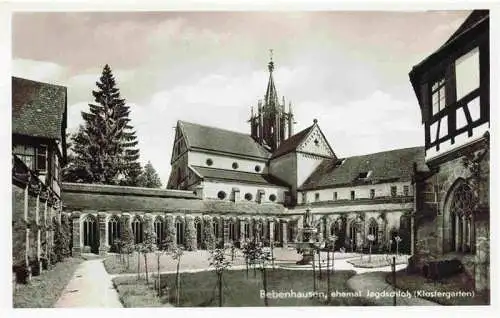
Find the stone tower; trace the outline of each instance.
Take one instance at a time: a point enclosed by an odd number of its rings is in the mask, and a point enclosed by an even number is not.
[[[280,104],[280,102],[273,78],[274,64],[272,57],[272,49],[271,51],[271,58],[268,64],[269,78],[264,100],[259,100],[256,114],[252,106],[250,122],[251,128],[251,136],[262,145],[272,151],[276,150],[279,146],[281,142],[293,135],[293,124],[294,124],[291,101],[289,104],[288,112],[286,112],[285,99],[283,96]]]

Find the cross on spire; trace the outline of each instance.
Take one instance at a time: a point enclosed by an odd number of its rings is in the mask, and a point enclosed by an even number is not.
[[[270,55],[270,63],[269,61],[268,66],[269,72],[273,72],[274,68],[273,55],[273,49],[269,49]]]

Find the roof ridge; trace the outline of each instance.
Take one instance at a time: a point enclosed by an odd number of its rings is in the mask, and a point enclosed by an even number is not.
[[[45,82],[35,80],[22,77],[14,76],[12,76],[12,79],[26,81],[42,85],[43,86],[49,85],[52,86],[64,89],[68,89],[66,88],[68,87],[61,84],[56,84]]]
[[[412,147],[398,148],[387,150],[380,151],[372,153],[370,153],[359,155],[350,156],[344,157],[340,157],[337,159],[342,160],[352,158],[361,157],[379,154],[393,152],[404,150],[417,149],[423,149],[426,147],[422,146],[414,146]]]
[[[253,139],[250,134],[245,133],[237,131],[221,128],[213,126],[200,124],[198,123],[190,122],[182,120],[178,120],[179,123],[195,125],[198,126],[208,128],[220,130],[228,132],[235,133],[247,136]]]

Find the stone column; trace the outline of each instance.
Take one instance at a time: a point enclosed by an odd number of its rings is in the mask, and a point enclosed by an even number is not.
[[[413,214],[412,215],[410,218],[410,255],[414,255],[415,251],[415,230],[416,232],[415,225],[415,218]]]
[[[194,217],[190,215],[186,215],[185,220],[186,227],[185,232],[185,244],[188,250],[196,250],[197,248],[197,241],[196,228],[194,220]]]
[[[462,252],[464,252],[466,251],[467,239],[467,224],[466,217],[464,214],[461,219],[462,233],[461,245],[462,247]]]
[[[43,220],[44,218],[44,224],[46,229],[45,234],[45,238],[46,242],[45,247],[45,256],[48,260],[49,259],[50,251],[49,232],[49,230],[47,230],[47,226],[49,225],[49,221],[47,215],[48,203],[47,196],[45,199],[44,205],[44,209],[43,216],[44,214]]]
[[[247,238],[245,235],[245,222],[244,220],[240,220],[239,222],[240,236],[239,234],[240,247],[244,243]]]
[[[282,236],[282,247],[285,248],[287,247],[288,240],[287,235],[288,237],[288,232],[287,224],[288,226],[287,222],[283,222],[279,225],[281,226]]]
[[[273,243],[275,239],[274,236],[274,230],[275,222],[273,221],[269,221],[268,225],[269,227],[268,232],[269,238],[269,244]]]
[[[28,220],[28,210],[29,204],[28,206],[29,198],[29,180],[28,183],[24,191],[24,220],[26,224],[25,235],[25,264],[28,269],[29,267],[29,253],[30,241],[29,243],[30,232]]]
[[[97,216],[99,233],[99,255],[105,256],[107,254],[108,248],[108,235],[107,220],[107,216],[105,212],[98,212]]]
[[[40,263],[41,259],[41,240],[40,219],[40,212],[39,214],[40,208],[40,193],[41,192],[37,191],[36,203],[35,214],[35,220],[37,227],[36,240],[36,258],[39,263]],[[41,270],[41,264],[40,266],[40,272]]]
[[[460,219],[458,215],[455,215],[455,239],[454,237],[455,245],[455,251],[459,252],[459,247],[461,243],[459,239],[460,238],[459,234],[460,230]]]
[[[81,226],[80,219],[81,213],[79,212],[73,212],[71,216],[73,224],[73,244],[72,253],[73,257],[80,256],[81,252],[82,243],[81,240]]]

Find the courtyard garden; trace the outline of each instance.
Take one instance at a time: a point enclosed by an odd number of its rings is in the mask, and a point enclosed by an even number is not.
[[[62,261],[54,265],[52,269],[43,271],[39,276],[33,276],[29,284],[21,284],[13,283],[13,308],[51,308],[53,306],[60,296],[73,275],[77,267],[83,260],[80,258],[67,258]]]
[[[195,273],[182,273],[180,279],[179,299],[177,301],[176,274],[162,274],[160,278],[161,284],[164,293],[160,298],[156,290],[157,285],[154,279],[147,283],[144,277],[128,276],[117,277],[112,280],[118,292],[120,299],[125,307],[157,307],[177,305],[181,307],[210,307],[219,306],[219,300],[217,274],[214,270]],[[280,299],[268,297],[268,306],[365,306],[371,304],[362,298],[352,297],[332,298],[329,303],[326,298],[327,286],[327,279],[324,272],[320,280],[317,272],[315,284],[313,280],[313,271],[274,269],[267,269],[266,290],[270,291],[290,293]],[[250,306],[265,306],[264,297],[260,294],[264,289],[262,276],[264,271],[250,269],[247,276],[246,270],[229,270],[224,273],[222,284],[222,305],[231,307]],[[330,276],[331,291],[350,292],[346,284],[347,280],[354,275],[354,271],[336,271]],[[318,298],[305,293],[312,293],[315,289],[318,293]]]
[[[408,274],[406,270],[396,271],[396,287],[405,291],[420,292],[419,297],[433,301],[442,305],[489,305],[490,301],[489,292],[474,292],[474,285],[470,278],[464,273],[457,274],[447,278],[442,279],[438,281],[431,280],[419,274]],[[454,292],[469,292],[468,294],[456,295],[449,296],[445,293],[452,293]],[[393,281],[391,275],[387,275],[386,280],[389,284],[393,285]],[[433,292],[442,292],[442,295],[434,295]]]

